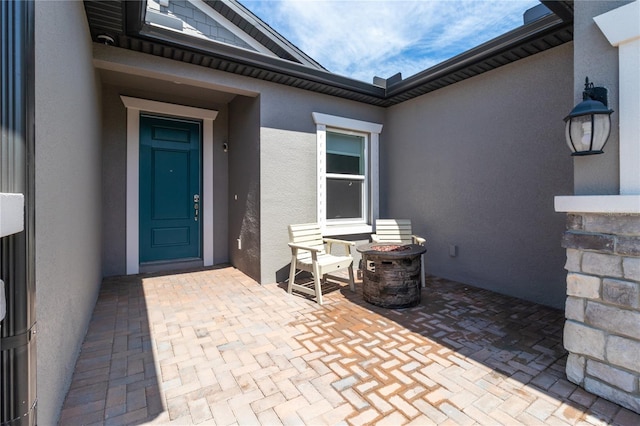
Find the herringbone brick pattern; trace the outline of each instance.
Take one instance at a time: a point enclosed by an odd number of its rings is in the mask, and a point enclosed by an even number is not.
[[[590,394],[567,381],[564,372],[565,353],[561,343],[563,312],[436,278],[430,279],[418,307],[396,310],[377,308],[363,301],[359,284],[355,295],[345,286],[334,286],[321,306],[299,295],[287,295],[284,285],[260,285],[231,267],[170,275],[123,277],[105,280],[59,422],[63,425],[90,424],[110,425],[143,424],[290,425],[294,424],[487,425],[543,424],[564,425],[640,424],[639,415]]]

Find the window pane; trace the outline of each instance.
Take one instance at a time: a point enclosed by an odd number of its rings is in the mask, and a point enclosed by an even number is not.
[[[327,173],[351,174],[360,175],[364,174],[364,137],[330,132],[327,132]]]
[[[345,219],[362,218],[362,195],[363,181],[347,180],[343,179],[327,178],[327,219]]]
[[[363,173],[361,171],[360,158],[356,157],[347,156],[327,153],[327,169],[328,173],[345,174],[361,175]]]

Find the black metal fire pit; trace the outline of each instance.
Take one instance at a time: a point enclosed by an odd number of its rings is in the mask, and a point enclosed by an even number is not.
[[[363,296],[365,301],[381,307],[390,308],[405,308],[415,306],[421,302],[421,285],[420,274],[422,274],[420,256],[427,251],[424,246],[413,244],[404,245],[400,244],[378,243],[371,243],[355,247],[362,254],[363,262]]]

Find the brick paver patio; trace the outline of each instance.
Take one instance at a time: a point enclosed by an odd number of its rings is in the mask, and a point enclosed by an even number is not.
[[[640,416],[617,405],[590,394],[567,381],[564,373],[565,353],[561,343],[563,312],[441,279],[431,278],[418,307],[400,310],[379,309],[363,301],[361,284],[353,295],[346,286],[337,285],[327,293],[324,307],[298,295],[288,295],[283,284],[260,285],[230,266],[179,274],[108,278],[104,282],[61,415],[61,425],[98,424],[169,424],[266,425],[289,424],[491,425],[542,424],[563,425],[640,424]]]

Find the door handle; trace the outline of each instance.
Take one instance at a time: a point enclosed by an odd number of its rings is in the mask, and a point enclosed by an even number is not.
[[[199,194],[195,194],[193,197],[194,205],[194,219],[197,223],[199,215],[199,210],[200,198]]]

